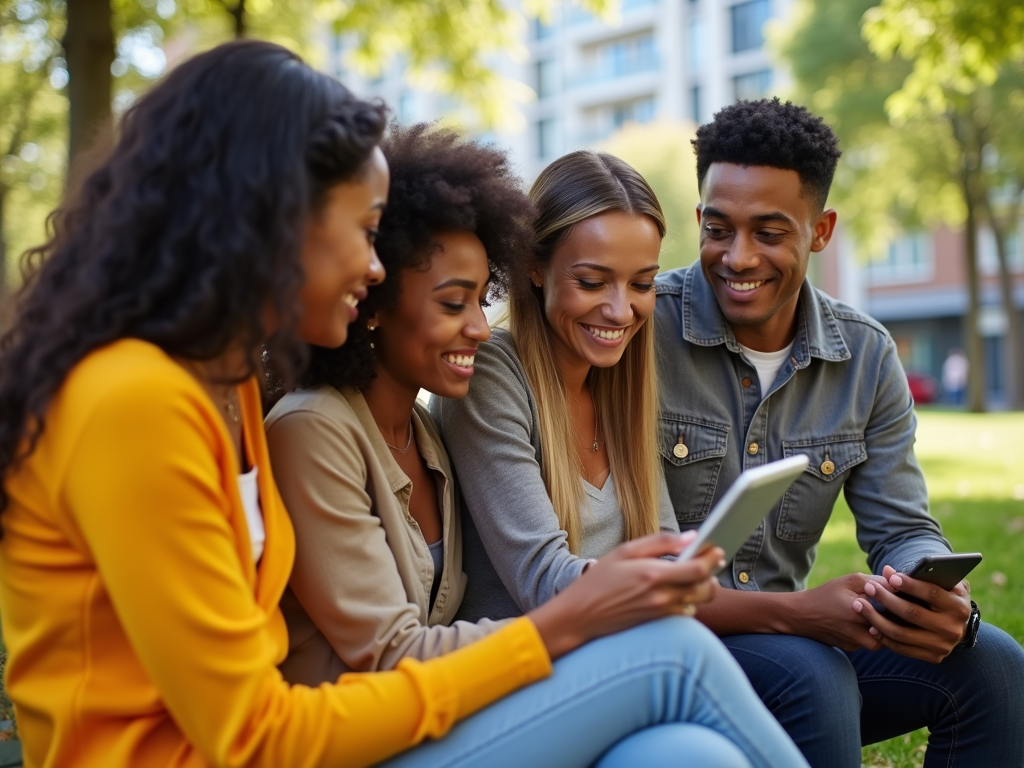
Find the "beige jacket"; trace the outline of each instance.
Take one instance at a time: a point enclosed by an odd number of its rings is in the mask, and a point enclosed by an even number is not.
[[[313,685],[336,680],[341,673],[391,669],[407,655],[424,661],[469,644],[501,626],[505,622],[451,623],[462,601],[466,578],[462,570],[462,545],[452,468],[435,427],[426,410],[417,404],[413,416],[416,444],[438,481],[443,522],[444,560],[442,580],[432,610],[428,611],[434,566],[422,533],[409,511],[412,484],[391,455],[360,392],[323,386],[289,393],[273,407],[265,422],[274,475],[296,531],[296,557],[289,588],[280,603],[289,631],[289,655],[280,668],[289,682]]]

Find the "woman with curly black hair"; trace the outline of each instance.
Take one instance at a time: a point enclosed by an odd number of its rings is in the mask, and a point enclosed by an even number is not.
[[[533,247],[533,209],[500,151],[460,139],[453,131],[420,126],[393,129],[382,145],[391,171],[391,187],[376,246],[389,278],[371,288],[344,348],[312,347],[312,363],[299,388],[279,401],[267,416],[268,441],[276,476],[296,532],[297,559],[282,607],[290,634],[289,655],[281,668],[289,681],[316,686],[349,671],[369,671],[469,651],[509,628],[509,621],[454,621],[465,589],[458,493],[446,450],[426,409],[416,401],[421,388],[447,398],[464,398],[471,386],[476,349],[491,336],[482,307],[488,296],[500,295],[527,263]],[[396,759],[394,765],[589,766],[678,765],[681,755],[701,766],[803,765],[797,752],[757,700],[718,641],[697,622],[679,617],[648,624],[589,644],[555,663],[552,678],[509,696],[456,727],[448,737]],[[636,624],[640,613],[653,614],[646,578],[666,579],[667,570],[685,565],[657,560],[654,556],[679,551],[680,536],[665,534],[636,540],[616,549],[572,587],[528,614],[537,623],[566,623],[587,639]],[[712,583],[703,576],[720,555],[710,550],[695,571],[676,573],[676,613],[709,597]],[[668,706],[650,691],[669,689]]]

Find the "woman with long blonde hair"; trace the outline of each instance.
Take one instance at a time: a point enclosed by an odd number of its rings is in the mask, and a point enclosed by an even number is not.
[[[664,486],[655,440],[657,397],[651,317],[655,303],[654,282],[665,221],[656,196],[642,176],[622,160],[603,153],[577,151],[555,161],[541,173],[529,194],[538,211],[534,257],[510,285],[508,330],[497,329],[476,355],[476,376],[467,398],[459,401],[435,398],[432,407],[459,475],[466,504],[466,567],[469,583],[460,618],[501,618],[517,615],[544,603],[575,580],[589,564],[619,543],[661,530],[678,530]]]

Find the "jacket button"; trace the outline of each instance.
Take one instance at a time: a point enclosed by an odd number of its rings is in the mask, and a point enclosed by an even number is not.
[[[752,382],[750,378],[748,377],[744,377],[741,381],[741,383],[744,388],[748,388],[750,387]]]
[[[757,442],[753,442],[748,445],[747,450],[748,454],[752,455],[756,455],[759,450],[759,446]]]
[[[830,475],[834,473],[835,469],[834,463],[830,460],[826,459],[820,466],[821,472],[826,475]]]
[[[739,573],[738,578],[741,583],[746,584],[749,582],[750,578],[747,572],[744,571]]]

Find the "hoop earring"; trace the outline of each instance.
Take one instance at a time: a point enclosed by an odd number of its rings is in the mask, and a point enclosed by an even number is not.
[[[379,326],[375,325],[367,325],[367,330],[371,333],[369,344],[371,350],[375,349],[375,343],[373,339],[373,333],[377,328]]]

